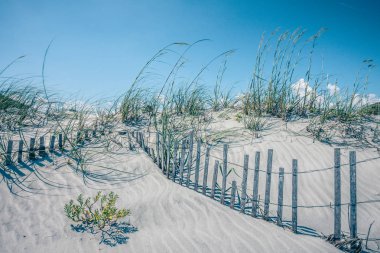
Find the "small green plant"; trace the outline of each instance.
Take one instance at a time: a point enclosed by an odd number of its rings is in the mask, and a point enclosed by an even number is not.
[[[114,223],[119,219],[127,216],[130,214],[130,210],[124,208],[122,209],[117,209],[115,205],[118,198],[118,195],[111,191],[108,195],[99,191],[95,198],[85,198],[81,193],[77,198],[78,204],[75,204],[73,200],[66,204],[64,208],[67,217],[76,222],[81,222],[87,225],[91,225],[95,226],[101,230],[105,228],[106,226],[110,226]]]
[[[246,115],[243,117],[243,121],[245,128],[251,131],[256,133],[262,131],[266,128],[268,124],[267,119],[264,118],[253,113],[254,114]]]

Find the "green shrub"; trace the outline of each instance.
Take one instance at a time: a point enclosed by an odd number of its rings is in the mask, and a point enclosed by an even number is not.
[[[116,222],[118,219],[123,218],[130,214],[130,210],[124,208],[122,209],[117,209],[115,206],[118,196],[118,195],[113,192],[111,192],[107,195],[99,191],[94,199],[89,197],[85,199],[81,193],[77,199],[78,204],[75,204],[73,200],[66,204],[65,205],[64,209],[67,216],[69,218],[75,222],[80,222],[96,226],[101,230],[106,226],[109,226]]]

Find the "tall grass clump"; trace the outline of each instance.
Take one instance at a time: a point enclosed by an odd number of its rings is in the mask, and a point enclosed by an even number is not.
[[[311,92],[309,86],[311,74],[311,61],[316,41],[320,36],[323,30],[305,40],[304,38],[305,34],[304,30],[298,29],[292,32],[287,31],[277,36],[273,52],[271,51],[272,41],[276,37],[277,31],[273,32],[267,41],[263,35],[258,48],[258,49],[251,79],[248,90],[243,98],[243,112],[247,115],[253,112],[258,115],[267,114],[287,120],[290,116],[295,115],[304,116],[306,111],[315,100],[310,99]],[[303,87],[294,87],[294,75],[299,64],[302,58],[302,53],[310,44],[309,59],[309,66],[306,72],[306,80]],[[270,67],[267,67],[267,60],[268,55],[272,56],[269,60]]]
[[[221,88],[224,75],[227,69],[227,58],[225,58],[220,67],[217,75],[215,85],[212,93],[209,100],[209,103],[213,111],[219,111],[227,108],[233,105],[233,101],[232,94],[231,95],[232,88],[225,92]]]

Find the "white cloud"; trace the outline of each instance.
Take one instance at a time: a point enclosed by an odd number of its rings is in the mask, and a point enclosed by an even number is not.
[[[308,83],[302,78],[300,79],[292,85],[292,87],[293,93],[299,96],[304,97],[306,93],[307,98],[308,97],[309,97],[312,91],[312,89]]]
[[[368,104],[372,104],[380,102],[380,98],[379,97],[378,98],[376,94],[372,93],[371,93],[367,95],[367,102]]]
[[[354,96],[353,103],[355,105],[368,105],[373,104],[379,102],[380,102],[380,98],[375,94],[374,93],[370,93],[366,95],[355,94]]]
[[[330,96],[336,95],[340,92],[340,88],[335,84],[330,84],[330,82],[327,86],[327,90],[329,91]]]

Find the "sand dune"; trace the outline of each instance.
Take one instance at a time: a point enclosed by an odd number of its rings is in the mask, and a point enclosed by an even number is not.
[[[5,183],[0,184],[0,209],[2,224],[0,228],[0,238],[1,252],[337,252],[339,251],[321,239],[303,235],[296,235],[273,224],[241,214],[201,194],[172,182],[165,177],[146,154],[129,152],[121,148],[111,156],[102,158],[91,166],[93,171],[101,171],[104,165],[126,172],[123,182],[114,185],[98,183],[88,180],[85,186],[82,175],[77,173],[67,166],[60,167],[60,161],[65,157],[56,157],[53,162],[41,161],[39,165],[32,166],[47,179],[60,184],[62,188],[47,186],[32,173],[29,177],[31,186],[45,188],[34,193],[18,192],[22,197],[11,194]],[[117,205],[132,209],[130,221],[139,231],[129,234],[128,243],[111,247],[99,243],[99,236],[86,233],[77,233],[70,228],[71,221],[64,215],[63,205],[80,193],[95,196],[97,189],[114,190],[120,197]],[[240,153],[231,148],[231,161],[240,157]],[[22,169],[25,174],[29,174],[27,169]]]

